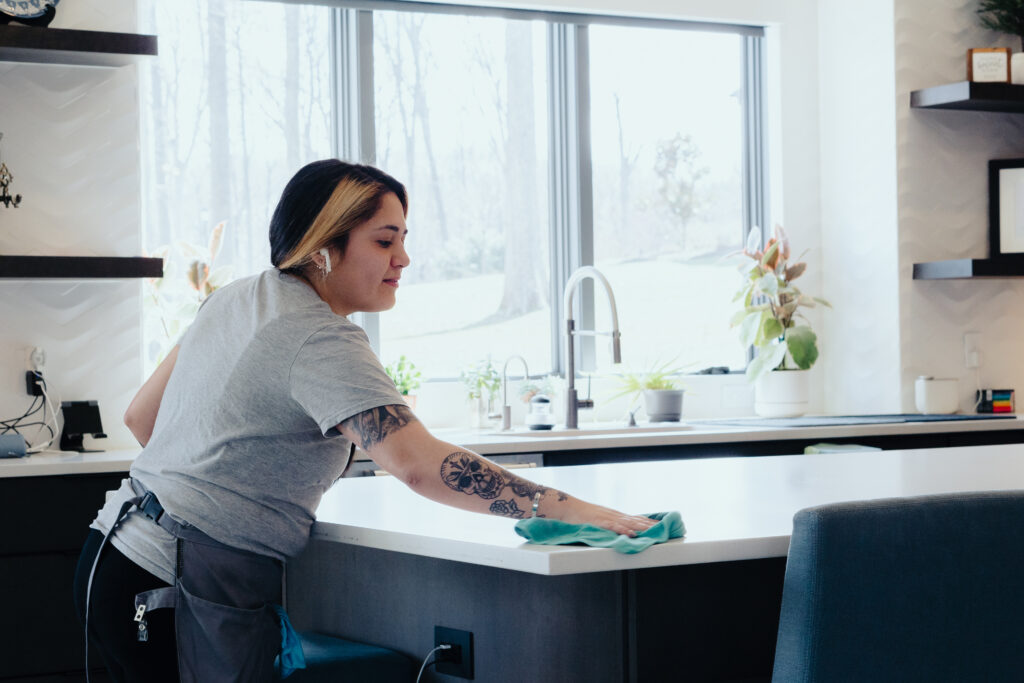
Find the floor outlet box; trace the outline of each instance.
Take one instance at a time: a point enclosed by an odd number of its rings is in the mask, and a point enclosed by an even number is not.
[[[452,649],[438,651],[435,655],[437,672],[471,680],[474,680],[473,640],[472,632],[448,628],[435,625],[434,642],[436,647],[444,643],[452,645]]]

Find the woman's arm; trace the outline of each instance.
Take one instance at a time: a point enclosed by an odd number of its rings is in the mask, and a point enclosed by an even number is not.
[[[143,447],[147,444],[151,436],[164,391],[175,364],[179,348],[176,344],[140,389],[130,404],[124,416],[124,423]]]
[[[519,518],[531,516],[535,497],[539,493],[537,515],[575,523],[585,523],[609,529],[617,533],[632,535],[653,525],[655,521],[643,516],[633,516],[580,500],[560,491],[544,487],[517,476],[479,455],[434,438],[405,405],[389,405],[368,410],[344,421],[337,426],[340,432],[362,448],[380,465],[419,494],[438,502],[470,511]]]

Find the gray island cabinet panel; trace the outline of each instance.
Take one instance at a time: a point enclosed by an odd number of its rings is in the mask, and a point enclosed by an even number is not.
[[[387,646],[419,661],[432,647],[435,624],[473,632],[475,680],[491,683],[621,683],[625,681],[716,681],[770,679],[783,584],[785,558],[550,576],[315,540],[288,570],[288,609],[296,627]],[[424,676],[424,681],[457,680],[431,673]]]

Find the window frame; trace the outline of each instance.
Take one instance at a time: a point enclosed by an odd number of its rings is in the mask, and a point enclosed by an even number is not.
[[[373,50],[373,12],[388,11],[485,16],[522,20],[541,20],[548,23],[549,126],[550,156],[548,171],[549,182],[551,322],[551,372],[564,376],[566,361],[563,301],[564,283],[577,267],[594,264],[593,190],[590,129],[588,27],[595,24],[737,34],[742,38],[743,202],[741,243],[752,228],[760,226],[763,241],[767,233],[769,189],[765,109],[765,32],[761,26],[508,8],[433,3],[416,0],[278,0],[289,4],[318,4],[331,6],[334,109],[334,154],[369,164],[375,164]],[[579,329],[592,329],[594,318],[593,282],[583,282],[574,314]],[[378,313],[359,313],[353,319],[365,329],[375,353],[380,351],[380,329]],[[578,372],[595,368],[595,337],[580,336]],[[432,377],[424,381],[452,381],[456,378]],[[743,372],[743,368],[730,368],[730,373]],[[753,349],[747,350],[748,362],[753,356]]]

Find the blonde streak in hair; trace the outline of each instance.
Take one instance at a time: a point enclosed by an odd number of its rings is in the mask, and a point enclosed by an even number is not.
[[[365,205],[378,193],[379,188],[375,185],[343,180],[338,184],[330,197],[300,241],[278,268],[285,269],[304,265],[310,261],[311,256],[358,225],[358,218],[363,217]]]

